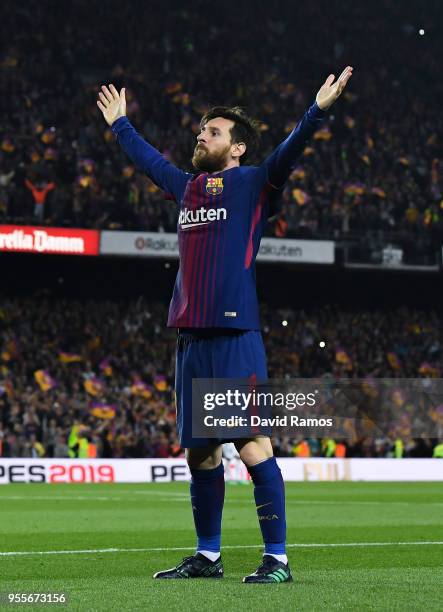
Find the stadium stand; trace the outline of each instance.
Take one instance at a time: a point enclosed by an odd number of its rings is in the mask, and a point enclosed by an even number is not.
[[[307,147],[286,188],[281,215],[268,229],[272,235],[352,240],[358,235],[370,245],[397,240],[417,263],[431,263],[442,235],[441,115],[432,101],[442,96],[438,57],[442,56],[441,37],[433,35],[429,15],[441,13],[441,6],[400,6],[393,0],[362,4],[299,5],[294,17],[292,2],[260,3],[251,21],[249,2],[238,0],[235,11],[227,10],[224,1],[211,6],[211,24],[202,32],[199,11],[157,4],[144,11],[142,2],[123,6],[112,2],[90,13],[86,0],[67,6],[48,0],[42,2],[30,1],[24,5],[5,1],[3,23],[9,34],[1,52],[0,87],[9,94],[0,101],[0,221],[114,229],[175,231],[176,209],[164,203],[163,194],[125,160],[110,131],[105,129],[95,103],[98,84],[111,80],[128,88],[130,117],[139,130],[173,162],[188,169],[200,117],[210,104],[241,104],[262,121],[262,158],[284,138],[312,100],[322,79],[336,66],[351,61],[357,70],[351,89]],[[378,54],[377,41],[381,36],[392,51],[387,62]],[[419,12],[428,35],[419,37],[416,26]],[[329,27],[330,13],[338,24],[341,13],[344,25]],[[119,46],[115,46],[112,33],[119,31]],[[298,43],[302,31],[306,46],[301,50]],[[207,3],[200,1],[200,11],[207,15]],[[262,36],[264,44],[257,49],[255,41]],[[349,10],[354,26],[348,31]],[[157,34],[164,31],[159,45]]]
[[[438,2],[400,4],[394,0],[350,4],[335,0],[326,5],[298,4],[296,14],[290,0],[255,4],[254,19],[250,19],[250,1],[238,0],[234,12],[225,1],[210,4],[211,23],[202,30],[200,14],[208,15],[208,2],[197,0],[189,10],[168,0],[158,4],[108,2],[91,11],[87,0],[66,3],[44,0],[21,3],[5,0],[2,4],[2,26],[7,33],[0,51],[0,86],[7,95],[0,97],[0,223],[34,224],[118,230],[175,231],[178,213],[153,183],[128,163],[103,121],[95,103],[98,85],[110,81],[128,87],[128,115],[138,130],[176,164],[188,170],[200,116],[213,104],[240,104],[262,121],[262,148],[256,164],[290,132],[328,73],[352,60],[356,72],[350,89],[306,148],[285,189],[281,211],[267,231],[272,237],[333,238],[342,250],[355,250],[357,259],[390,243],[404,248],[406,263],[434,264],[443,237],[442,118],[435,101],[443,98],[438,57],[442,57],[442,38],[432,31],[443,10]],[[5,294],[0,306],[0,456],[63,456],[93,453],[103,457],[172,456],[180,453],[175,435],[172,395],[174,331],[165,331],[166,305],[147,298],[91,302],[29,293],[22,297]],[[380,309],[324,307],[278,310],[265,303],[263,321],[271,377],[322,376],[424,377],[441,376],[441,314],[436,310],[409,307]],[[404,437],[402,451],[392,438],[347,442],[347,456],[432,455],[433,443]],[[328,442],[281,439],[276,448],[281,455],[337,453]],[[381,36],[390,52],[381,56],[377,47]],[[324,350],[317,346],[321,337],[329,338]],[[336,358],[339,344],[344,352],[341,362]],[[426,35],[418,36],[418,23],[425,28]]]
[[[0,314],[1,343],[0,406],[0,456],[35,456],[163,457],[180,455],[175,430],[175,411],[173,398],[175,330],[165,330],[166,306],[161,303],[151,303],[142,298],[135,301],[87,301],[54,299],[47,295],[3,299]],[[442,316],[435,311],[404,308],[389,310],[348,310],[330,306],[300,310],[263,308],[264,337],[269,357],[269,375],[274,379],[325,377],[334,380],[350,377],[368,378],[425,378],[441,376]],[[346,456],[418,456],[431,456],[437,441],[412,438],[409,419],[406,428],[395,428],[384,437],[344,440]],[[276,452],[284,457],[308,452],[314,457],[343,451],[343,446],[331,448],[329,440],[306,440],[309,449],[300,447],[302,439],[276,439]],[[406,394],[384,409],[415,418]],[[327,339],[325,348],[318,346],[322,339]],[[401,440],[401,453],[396,446],[396,439]]]

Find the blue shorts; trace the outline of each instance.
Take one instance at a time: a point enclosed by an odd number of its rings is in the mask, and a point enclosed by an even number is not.
[[[260,331],[227,329],[204,329],[180,330],[177,341],[175,389],[176,393],[177,419],[177,432],[182,448],[189,448],[202,447],[223,442],[222,440],[205,438],[192,438],[192,378],[219,378],[244,379],[252,377],[263,380],[267,379],[267,368],[265,351]]]

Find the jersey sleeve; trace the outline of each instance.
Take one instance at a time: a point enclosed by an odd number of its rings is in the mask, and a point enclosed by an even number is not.
[[[119,144],[132,161],[152,179],[154,183],[168,194],[172,195],[173,199],[178,203],[181,201],[188,181],[192,178],[192,174],[184,172],[165,159],[160,152],[141,137],[126,117],[121,117],[112,124],[111,129],[116,136]]]
[[[321,127],[322,122],[326,115],[326,112],[320,109],[315,101],[314,104],[306,111],[301,120],[291,133],[266,159],[261,166],[265,167],[267,174],[267,180],[270,185],[278,190],[283,187],[288,178],[295,166],[296,161],[303,151],[307,141],[312,135],[316,131]]]
[[[282,205],[282,197],[285,186],[284,184],[276,188],[271,182],[270,183],[266,164],[263,164],[255,168],[254,179],[254,197],[252,201],[254,208],[259,203],[263,220],[265,221],[274,217],[281,211]]]

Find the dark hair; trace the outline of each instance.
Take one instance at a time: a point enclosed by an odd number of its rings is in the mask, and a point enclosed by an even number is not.
[[[220,117],[233,121],[234,125],[230,131],[232,143],[238,143],[243,142],[246,146],[246,151],[240,158],[240,164],[242,164],[258,149],[260,142],[260,137],[259,122],[249,117],[241,107],[233,107],[217,106],[210,109],[202,118],[200,122],[200,127],[202,127],[209,121],[215,118]]]

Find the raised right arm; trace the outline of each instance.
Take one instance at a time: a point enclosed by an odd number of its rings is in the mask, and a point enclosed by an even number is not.
[[[106,121],[116,135],[119,143],[134,163],[142,170],[162,189],[173,196],[175,200],[179,203],[184,192],[186,184],[192,175],[179,169],[164,158],[162,154],[139,135],[126,116],[126,108],[125,89],[123,88],[119,94],[114,86],[110,84],[109,89],[105,86],[102,87],[97,104],[102,112]]]

